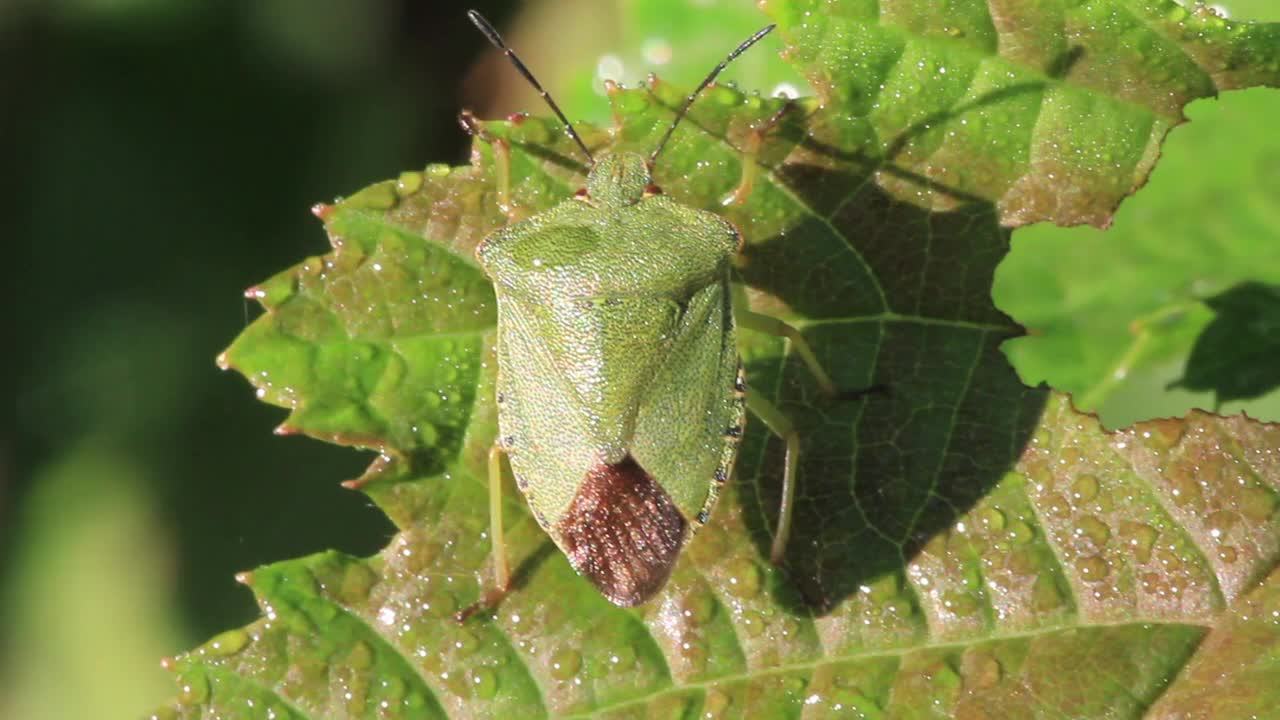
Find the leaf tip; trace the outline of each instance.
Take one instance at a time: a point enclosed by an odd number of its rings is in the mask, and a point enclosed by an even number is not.
[[[232,368],[227,351],[224,350],[217,355],[215,359],[215,363],[218,368],[225,371]]]
[[[160,663],[161,668],[169,672],[175,672],[177,667],[177,659],[171,656],[168,656],[161,658]]]
[[[286,422],[279,425],[273,429],[273,434],[280,436],[290,436],[298,434],[299,432],[298,428],[290,425]]]
[[[311,208],[311,213],[316,217],[322,221],[327,221],[334,209],[334,205],[322,202],[314,204]]]
[[[234,578],[236,582],[242,585],[248,586],[252,583],[253,575],[251,571],[242,571],[235,574]]]
[[[266,291],[258,285],[254,285],[243,291],[243,294],[246,299],[256,300],[260,300],[266,297]]]

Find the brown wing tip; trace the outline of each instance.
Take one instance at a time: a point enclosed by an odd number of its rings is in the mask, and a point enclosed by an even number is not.
[[[687,522],[664,489],[652,479],[629,454],[622,462],[610,465],[602,463],[589,470],[568,511],[558,525],[563,548],[575,569],[590,580],[607,599],[619,606],[630,607],[646,602],[663,587],[674,566],[687,533]]]

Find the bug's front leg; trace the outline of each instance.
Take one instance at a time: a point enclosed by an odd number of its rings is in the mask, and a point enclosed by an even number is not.
[[[746,140],[741,159],[742,168],[740,181],[737,187],[721,201],[724,206],[744,203],[751,195],[758,170],[757,163],[758,154],[768,133],[777,126],[784,116],[795,108],[795,103],[789,99],[781,108],[770,117],[756,123],[752,126]]]
[[[480,610],[495,607],[509,591],[511,583],[510,569],[508,564],[502,518],[502,462],[505,451],[496,441],[488,453],[489,503],[491,548],[494,574],[494,586],[485,592],[480,600],[456,614],[456,620],[461,623]]]
[[[510,223],[515,220],[510,188],[511,184],[510,153],[510,144],[503,138],[497,137],[487,131],[480,122],[470,111],[464,110],[459,115],[459,124],[469,134],[488,144],[493,148],[497,186],[497,201],[499,208]]]

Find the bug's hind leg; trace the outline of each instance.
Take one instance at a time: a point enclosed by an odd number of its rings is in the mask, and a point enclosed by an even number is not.
[[[784,558],[790,532],[795,492],[795,479],[800,451],[800,436],[790,419],[776,406],[756,390],[748,388],[746,395],[747,408],[763,422],[768,429],[784,441],[786,445],[782,490],[779,512],[770,554],[770,559],[773,564],[780,565]]]
[[[786,414],[756,390],[748,388],[746,394],[747,409],[762,421],[766,427],[785,442],[784,468],[778,518],[770,553],[770,560],[775,565],[781,565],[784,559],[790,533],[796,488],[796,478],[801,448],[800,434]],[[879,387],[858,391],[858,395],[876,391]]]
[[[723,206],[745,203],[752,192],[758,169],[757,160],[759,152],[767,135],[780,123],[784,116],[796,107],[794,101],[788,100],[781,108],[770,117],[755,123],[747,136],[741,159],[742,168],[740,181],[737,187],[721,201]]]
[[[511,575],[507,557],[502,519],[502,461],[505,451],[496,443],[489,449],[488,460],[489,501],[491,552],[493,561],[494,585],[486,591],[477,602],[457,613],[455,617],[458,622],[464,622],[478,611],[495,607],[509,591],[511,586]]]
[[[506,139],[495,136],[487,131],[480,122],[470,111],[465,110],[460,113],[458,120],[464,131],[493,147],[497,189],[497,204],[509,223],[515,221],[514,208],[511,198],[511,176],[510,145]]]

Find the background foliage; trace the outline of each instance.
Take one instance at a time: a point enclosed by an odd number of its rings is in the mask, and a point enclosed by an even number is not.
[[[462,102],[454,90],[481,46],[461,20],[421,4],[296,3],[182,5],[140,1],[109,6],[81,1],[0,8],[6,68],[30,68],[6,77],[4,91],[31,112],[5,118],[13,176],[6,236],[20,238],[16,280],[18,337],[29,338],[29,352],[16,359],[17,411],[4,504],[4,615],[6,716],[82,717],[81,707],[116,707],[124,717],[168,694],[169,680],[156,668],[152,686],[77,667],[75,660],[110,651],[122,676],[143,677],[157,658],[257,615],[246,593],[227,582],[232,572],[332,546],[363,556],[381,547],[391,528],[360,497],[315,479],[358,475],[363,458],[311,442],[272,439],[266,432],[279,415],[244,399],[240,381],[214,373],[206,360],[245,324],[245,313],[226,300],[269,269],[316,251],[314,221],[302,212],[313,201],[432,160],[463,157],[451,117]],[[1204,299],[1251,281],[1276,282],[1254,258],[1275,234],[1276,197],[1265,192],[1276,140],[1255,127],[1274,102],[1268,93],[1238,95],[1191,109],[1198,124],[1176,131],[1168,147],[1171,178],[1161,190],[1162,170],[1124,211],[1137,214],[1131,233],[1159,232],[1118,252],[1118,278],[1073,303],[1051,295],[1055,283],[1004,284],[1036,270],[1001,271],[1000,306],[1042,334],[1033,341],[1064,342],[1041,354],[1072,361],[1036,365],[1032,348],[1018,366],[1024,377],[1083,392],[1097,385],[1130,349],[1129,317],[1168,333],[1145,343],[1132,366],[1141,369],[1099,395],[1108,423],[1180,412],[1196,400],[1164,392],[1212,318]],[[1090,249],[1082,232],[1036,229],[1017,233],[1013,263],[1022,252],[1051,269],[1069,268],[1073,253],[1118,249],[1112,235],[1096,236]],[[1218,210],[1224,197],[1241,204],[1226,215],[1240,227],[1212,228],[1217,245],[1159,228],[1170,207],[1194,217]],[[591,66],[560,44],[551,56],[530,59],[539,68]],[[15,658],[42,658],[39,667],[61,667],[55,695],[32,663]],[[626,5],[619,26],[636,28],[646,21]],[[795,78],[764,76],[744,84],[769,88]],[[632,48],[645,33],[630,29],[619,43]],[[570,102],[602,108],[585,90]],[[1097,358],[1079,356],[1089,346],[1110,349]],[[503,9],[476,4],[501,24]],[[1172,162],[1183,136],[1187,161]],[[471,104],[489,100],[484,82]],[[1250,410],[1266,417],[1266,400]]]

